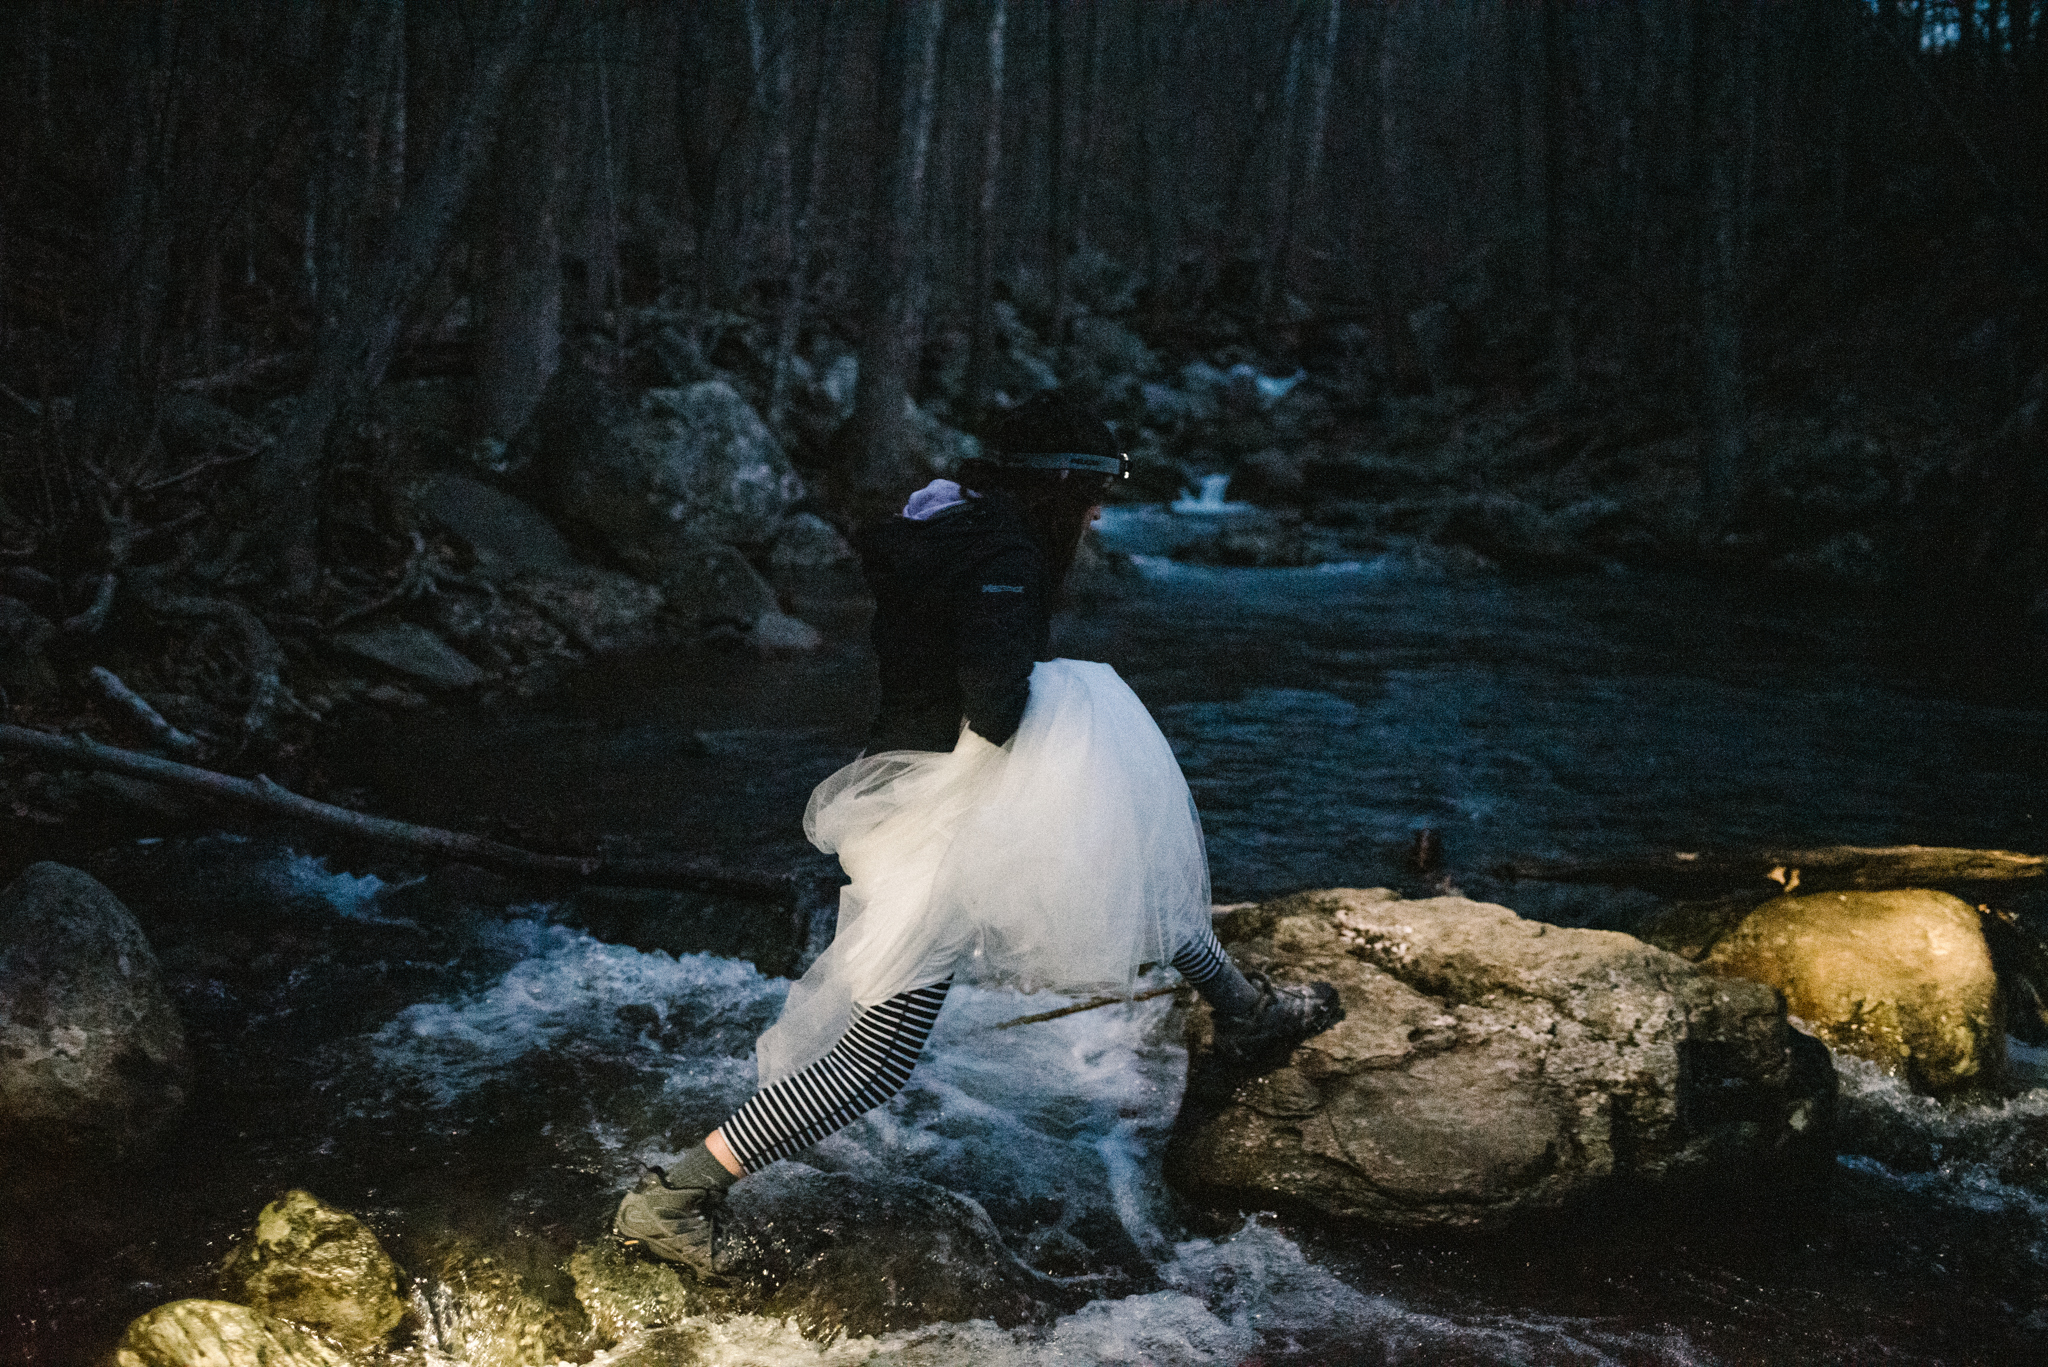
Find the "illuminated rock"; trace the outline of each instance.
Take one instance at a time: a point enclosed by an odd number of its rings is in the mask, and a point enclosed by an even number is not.
[[[1348,1014],[1338,1026],[1298,1047],[1284,1067],[1249,1079],[1227,1072],[1207,1054],[1207,1010],[1192,1018],[1190,1085],[1167,1161],[1174,1182],[1217,1202],[1287,1202],[1328,1215],[1408,1228],[1486,1228],[1607,1201],[1719,1186],[1756,1194],[1827,1170],[1835,1081],[1824,1047],[1792,1030],[1776,995],[1760,984],[1716,977],[1627,935],[1526,922],[1507,908],[1450,896],[1408,902],[1385,890],[1342,889],[1301,894],[1222,917],[1217,928],[1240,961],[1288,980],[1326,979],[1337,987]]]
[[[1758,907],[1737,928],[1716,942],[1701,966],[1719,974],[1766,983],[1785,993],[1789,1009],[1835,1050],[1874,1061],[1924,1092],[1940,1095],[1997,1081],[2004,1068],[2004,1031],[1998,1007],[1998,985],[1976,910],[1952,895],[1924,889],[1834,892],[1777,898]]]
[[[348,1354],[306,1329],[244,1306],[226,1302],[194,1299],[168,1303],[132,1321],[112,1357],[113,1367],[354,1367]]]
[[[292,1190],[262,1209],[252,1235],[231,1254],[222,1272],[227,1292],[260,1311],[315,1329],[349,1348],[369,1348],[381,1342],[402,1320],[405,1309],[398,1295],[398,1271],[374,1234],[353,1215],[328,1205],[304,1190]]]

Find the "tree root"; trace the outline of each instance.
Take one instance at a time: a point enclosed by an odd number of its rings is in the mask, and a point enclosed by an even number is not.
[[[199,740],[175,726],[110,670],[96,665],[87,675],[109,700],[123,707],[150,732],[161,745],[180,754],[195,755],[203,748]]]
[[[226,598],[171,593],[152,583],[137,582],[131,586],[140,601],[151,611],[167,616],[209,619],[224,622],[241,634],[252,684],[252,696],[240,725],[245,742],[262,734],[280,709],[303,710],[282,683],[283,652],[266,626],[249,608]]]

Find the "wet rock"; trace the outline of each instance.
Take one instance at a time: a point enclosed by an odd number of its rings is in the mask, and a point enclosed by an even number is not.
[[[466,476],[444,473],[427,481],[416,497],[419,509],[464,540],[476,554],[478,572],[499,579],[524,572],[569,570],[577,563],[561,533],[539,511],[512,495]]]
[[[739,394],[723,380],[708,380],[682,387],[646,390],[632,408],[598,415],[570,440],[547,450],[545,480],[556,511],[631,565],[638,556],[660,557],[677,532],[699,541],[762,545],[772,540],[788,508],[803,494],[803,486],[773,433]]]
[[[58,681],[44,650],[56,634],[55,625],[19,599],[0,595],[0,686],[21,693],[41,693],[55,691]]]
[[[528,605],[587,652],[603,653],[645,643],[658,636],[657,618],[666,602],[662,591],[629,575],[591,566],[579,566],[571,570],[522,575],[506,587],[507,595]]]
[[[527,1259],[524,1273],[510,1262],[537,1251],[514,1242],[504,1248],[505,1258],[463,1246],[446,1248],[428,1269],[429,1278],[414,1300],[422,1322],[419,1343],[426,1361],[463,1363],[475,1367],[546,1367],[566,1359],[582,1360],[589,1354],[589,1325],[581,1307],[559,1285],[559,1268],[540,1268]],[[558,1292],[552,1299],[544,1291]]]
[[[751,961],[766,975],[793,976],[809,933],[809,915],[799,910],[752,901],[748,903],[710,892],[591,887],[575,890],[558,913],[563,923],[584,930],[600,940],[680,956],[699,952]]]
[[[413,681],[443,690],[457,690],[473,687],[485,681],[488,674],[432,631],[418,623],[391,619],[332,636],[331,641],[339,649],[387,667]]]
[[[307,1329],[244,1306],[221,1301],[191,1299],[168,1303],[132,1321],[110,1360],[114,1367],[355,1367],[352,1357]]]
[[[90,876],[61,864],[34,863],[0,895],[0,1168],[9,1195],[33,1198],[41,1181],[59,1181],[81,1164],[108,1164],[139,1151],[184,1104],[188,1070],[184,1029],[162,981],[156,957],[135,919],[115,896]]]
[[[1942,1095],[1998,1081],[2005,1067],[2004,1036],[1995,972],[1975,908],[1949,894],[1920,888],[1778,897],[1764,904],[1713,945],[1701,965],[1714,973],[1765,983],[1785,993],[1789,1008],[1834,1049],[1871,1060],[1926,1093]]]
[[[1723,1184],[1755,1192],[1827,1171],[1835,1076],[1822,1047],[1791,1029],[1777,995],[1758,984],[1715,977],[1626,935],[1525,922],[1508,909],[1452,896],[1408,902],[1382,889],[1304,893],[1230,915],[1217,927],[1239,958],[1293,980],[1324,979],[1338,986],[1348,1018],[1251,1080],[1224,1072],[1207,1053],[1207,1012],[1196,1013],[1189,1092],[1168,1157],[1168,1173],[1179,1185],[1226,1199],[1287,1199],[1329,1214],[1406,1228],[1488,1228],[1662,1188]]]
[[[223,1291],[259,1311],[309,1327],[352,1349],[368,1349],[382,1342],[403,1320],[404,1306],[398,1295],[398,1270],[373,1233],[354,1216],[324,1203],[307,1191],[294,1189],[263,1208],[250,1236],[231,1253],[222,1270]]]
[[[986,1319],[1006,1327],[1047,1321],[1088,1298],[1023,1264],[1006,1247],[981,1207],[936,1185],[906,1178],[881,1179],[824,1173],[799,1164],[785,1163],[736,1186],[727,1204],[733,1216],[736,1273],[730,1308],[789,1318],[810,1339],[879,1334],[935,1322]]]
[[[576,1298],[583,1307],[597,1336],[609,1343],[653,1329],[676,1326],[690,1318],[705,1314],[711,1303],[696,1281],[684,1278],[674,1267],[632,1254],[615,1238],[581,1245],[568,1261]]]

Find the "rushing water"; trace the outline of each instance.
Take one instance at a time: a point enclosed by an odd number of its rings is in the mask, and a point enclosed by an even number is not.
[[[1907,634],[1879,609],[1623,576],[1522,583],[1420,553],[1307,570],[1218,570],[1148,558],[1060,628],[1063,653],[1112,661],[1149,703],[1176,747],[1204,813],[1219,900],[1332,884],[1403,884],[1400,860],[1418,827],[1441,832],[1452,886],[1563,922],[1624,926],[1653,903],[1645,895],[1501,882],[1487,870],[1506,858],[1834,842],[2040,847],[2048,710],[2029,680],[1990,678],[1935,633]],[[2020,1086],[2010,1099],[1943,1109],[1845,1061],[1841,1161],[1825,1208],[1772,1212],[1678,1210],[1639,1225],[1531,1241],[1430,1242],[1323,1229],[1300,1218],[1189,1209],[1161,1186],[1157,1160],[1184,1066],[1171,998],[1008,1030],[991,1027],[1053,1002],[963,986],[906,1094],[819,1148],[818,1167],[909,1172],[979,1201],[1025,1260],[1101,1293],[1046,1330],[1006,1331],[978,1321],[816,1346],[782,1323],[743,1316],[698,1326],[703,1360],[724,1363],[1521,1363],[2016,1362],[2048,1359],[2048,1085],[2048,1059],[2017,1049]],[[8,1230],[0,1362],[87,1364],[150,1305],[211,1290],[211,1270],[265,1199],[298,1185],[365,1216],[418,1279],[409,1363],[509,1363],[502,1294],[444,1274],[450,1249],[492,1249],[540,1301],[567,1299],[561,1259],[597,1231],[638,1164],[669,1159],[748,1093],[751,1044],[787,988],[745,959],[605,943],[573,908],[359,858],[343,866],[268,842],[221,836],[112,850],[93,867],[143,917],[177,991],[202,1065],[195,1105],[163,1157],[80,1192],[73,1208]],[[795,829],[807,789],[857,748],[871,684],[853,618],[800,663],[688,657],[620,662],[547,711],[485,723],[427,722],[350,737],[363,771],[404,813],[445,822],[488,816],[537,832],[606,830],[672,840],[740,862],[821,868]]]

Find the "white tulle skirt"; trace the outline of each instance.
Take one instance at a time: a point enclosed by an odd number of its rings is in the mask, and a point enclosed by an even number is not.
[[[1107,664],[1060,659],[1035,665],[1026,710],[1017,733],[1000,748],[966,729],[950,753],[896,751],[861,757],[817,786],[805,815],[805,833],[820,850],[837,854],[851,882],[842,892],[835,940],[791,991],[782,1014],[756,1045],[760,1085],[771,1085],[825,1055],[864,1008],[904,991],[954,975],[1073,990],[1127,984],[1143,964],[1163,962],[1210,921],[1208,874],[1198,815],[1175,757],[1141,701]]]

